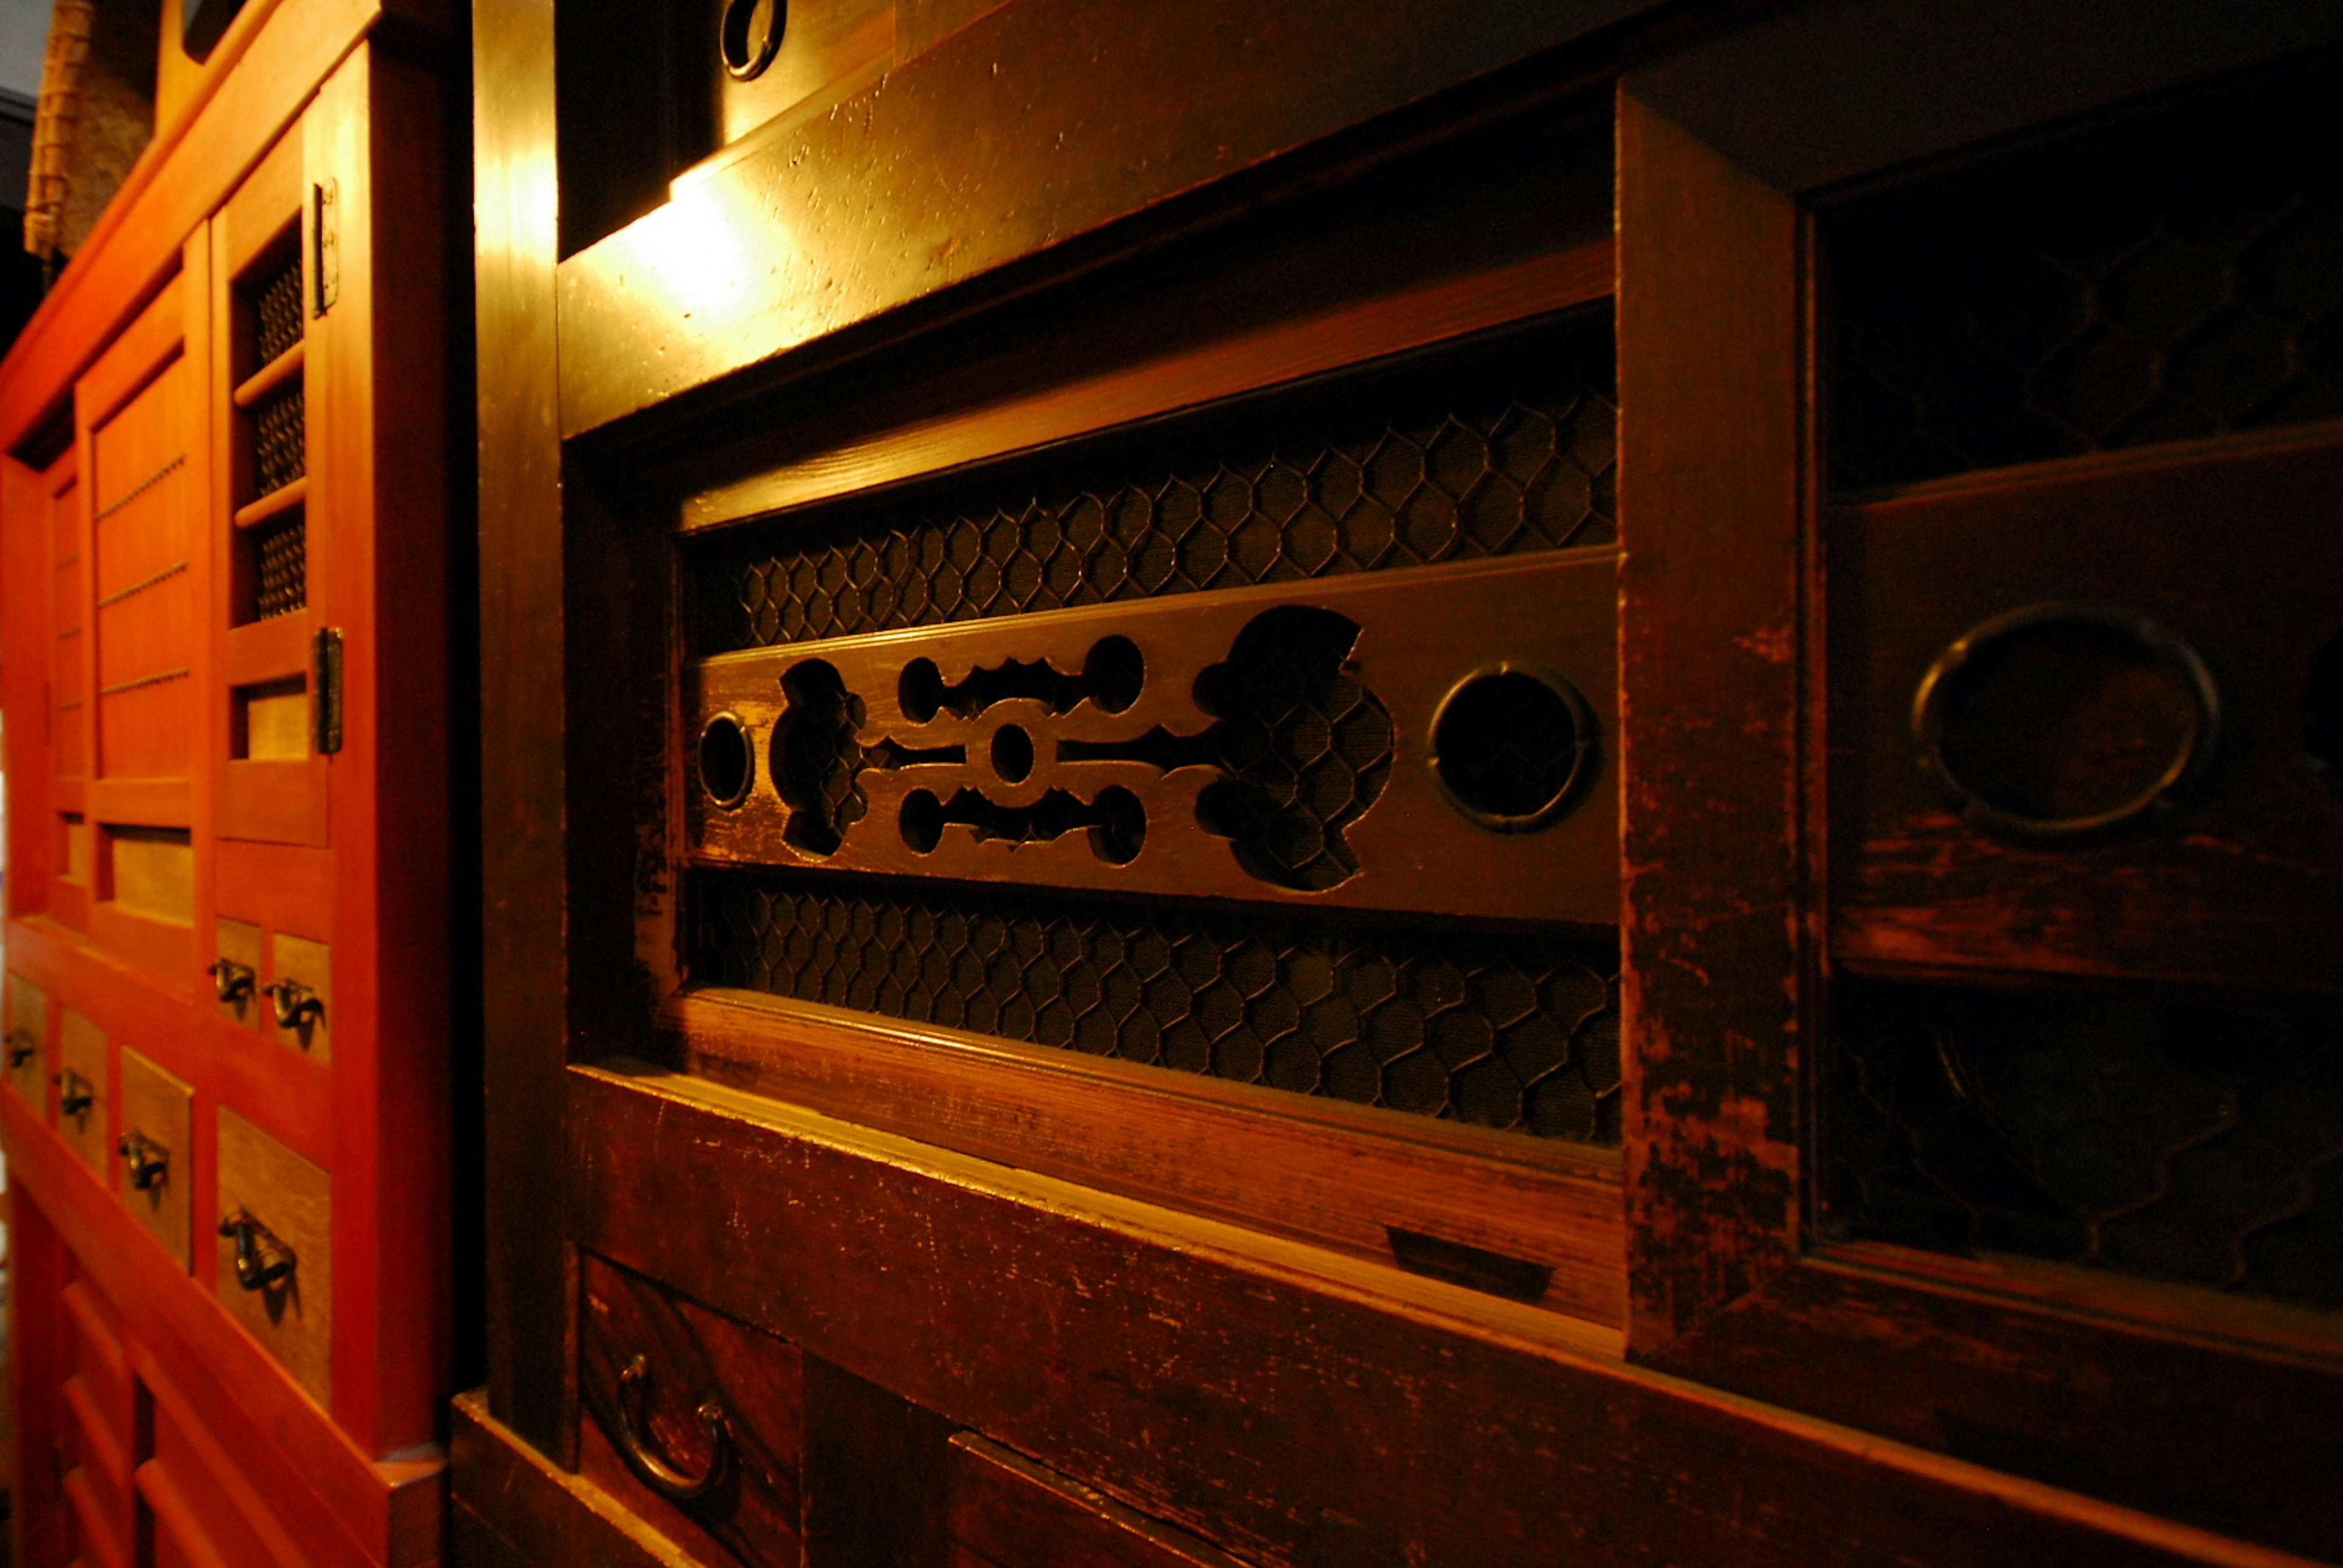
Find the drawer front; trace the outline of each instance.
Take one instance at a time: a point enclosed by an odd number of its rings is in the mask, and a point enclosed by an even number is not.
[[[802,1558],[800,1487],[805,1449],[804,1360],[795,1346],[664,1291],[652,1282],[588,1254],[583,1259],[584,1312],[581,1326],[581,1470],[667,1533],[714,1564],[736,1561],[754,1568],[794,1568]],[[715,1426],[700,1412],[711,1406],[718,1413]]]
[[[183,1270],[191,1269],[194,1175],[193,1090],[127,1046],[122,1053],[121,1134],[117,1148],[117,1190],[126,1205]]]
[[[221,917],[216,922],[217,965],[215,969],[216,1009],[221,1017],[248,1028],[259,1029],[267,1003],[259,991],[262,965],[262,933],[258,925]]]
[[[218,1111],[216,1291],[230,1313],[270,1352],[321,1405],[331,1405],[331,1185],[328,1174],[225,1106]],[[251,1221],[257,1228],[246,1232],[237,1221]],[[289,1251],[292,1267],[277,1272]],[[239,1269],[239,1251],[246,1251],[246,1267]]]
[[[979,1436],[962,1432],[951,1442],[951,1568],[1242,1568],[1241,1560]]]
[[[263,1003],[266,1022],[281,1042],[299,1050],[320,1061],[330,1061],[332,1017],[331,950],[327,944],[280,933],[272,939],[273,965],[272,993]]]
[[[59,1092],[58,1125],[66,1141],[103,1180],[112,1154],[107,1140],[108,1040],[101,1028],[69,1008],[63,1010],[58,1045],[59,1067],[55,1076]]]
[[[48,1040],[49,1002],[45,990],[12,973],[6,977],[5,1011],[5,1080],[8,1085],[36,1108],[45,1106],[45,1084],[50,1053]]]

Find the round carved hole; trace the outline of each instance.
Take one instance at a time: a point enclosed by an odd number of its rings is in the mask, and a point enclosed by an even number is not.
[[[900,809],[899,829],[906,845],[920,855],[931,853],[940,846],[946,823],[944,804],[935,794],[926,789],[915,789],[906,796]]]
[[[1591,767],[1597,739],[1595,721],[1581,693],[1560,677],[1501,664],[1469,677],[1448,694],[1434,718],[1431,738],[1432,769],[1453,803],[1478,825],[1494,831],[1521,832],[1545,827],[1565,812]]]
[[[1088,829],[1090,842],[1099,858],[1111,864],[1126,865],[1135,859],[1143,848],[1148,827],[1144,805],[1133,792],[1121,786],[1109,786],[1101,791],[1094,803],[1101,819]]]
[[[733,78],[745,81],[758,77],[770,65],[780,45],[787,23],[787,0],[729,0],[722,14],[720,48],[725,68]]]
[[[1107,637],[1094,644],[1087,656],[1083,673],[1091,701],[1108,714],[1126,711],[1139,697],[1145,682],[1144,659],[1139,648],[1131,639],[1118,635]]]
[[[1921,767],[1944,785],[1973,824],[2019,839],[2060,839],[2105,831],[2169,807],[2209,763],[2217,736],[2220,703],[2209,673],[2189,645],[2136,611],[2112,606],[2065,603],[2028,607],[1982,623],[1946,648],[1914,696],[1913,728]]]
[[[2315,654],[2305,690],[2305,744],[2313,766],[2329,790],[2343,797],[2343,633],[2330,639]]]
[[[714,804],[727,809],[739,806],[749,793],[753,775],[753,754],[745,728],[737,717],[726,712],[709,719],[700,734],[698,748],[698,765],[701,785]]]
[[[998,777],[1011,784],[1020,783],[1031,775],[1036,761],[1035,742],[1025,729],[1016,725],[1006,725],[995,732],[990,746],[991,765]]]
[[[898,701],[902,712],[914,723],[925,724],[933,720],[942,709],[946,689],[939,668],[932,659],[922,658],[912,660],[905,666],[899,678]]]

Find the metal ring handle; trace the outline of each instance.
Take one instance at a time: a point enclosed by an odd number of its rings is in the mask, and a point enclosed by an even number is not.
[[[290,1278],[297,1268],[297,1254],[245,1209],[239,1208],[220,1221],[217,1234],[233,1239],[235,1249],[235,1271],[239,1287],[246,1292],[258,1292]]]
[[[1985,830],[2024,842],[2054,843],[2087,839],[2170,807],[2209,767],[2219,739],[2221,714],[2220,694],[2207,666],[2189,644],[2141,612],[2123,607],[2081,600],[2034,604],[1991,618],[1965,632],[1941,651],[1915,690],[1910,722],[1918,766],[1956,801],[1966,820]],[[2117,634],[2182,674],[2193,699],[2188,727],[2176,753],[2157,779],[2131,798],[2104,810],[2064,818],[2034,818],[1984,799],[1955,773],[1944,756],[1946,692],[1959,670],[1987,648],[2024,630],[2059,624],[2099,628]]]
[[[644,1424],[638,1409],[648,1401],[649,1372],[647,1357],[638,1353],[620,1373],[618,1403],[619,1435],[625,1457],[645,1483],[671,1502],[687,1503],[701,1498],[721,1484],[729,1469],[731,1446],[729,1423],[722,1408],[713,1397],[702,1400],[696,1411],[708,1434],[711,1456],[704,1475],[695,1478],[676,1469],[662,1458],[639,1429]]]
[[[262,989],[262,993],[270,998],[275,1023],[278,1029],[296,1030],[323,1020],[326,1005],[311,990],[297,980],[281,979]]]
[[[38,1039],[29,1031],[21,1030],[9,1030],[5,1035],[5,1065],[13,1070],[39,1053]]]
[[[727,74],[739,81],[754,80],[770,66],[781,45],[787,24],[787,0],[769,0],[769,24],[759,36],[751,34],[761,0],[728,0],[720,21],[719,51]]]
[[[135,1191],[146,1191],[162,1184],[167,1180],[169,1150],[145,1134],[140,1130],[133,1129],[119,1141],[117,1151],[126,1163],[129,1179]]]
[[[256,972],[249,966],[230,959],[221,958],[207,966],[206,971],[214,978],[216,1000],[223,1003],[236,1003],[252,996],[256,981]]]

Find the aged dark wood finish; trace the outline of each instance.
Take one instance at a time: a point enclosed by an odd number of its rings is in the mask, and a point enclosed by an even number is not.
[[[1946,1562],[2254,1562],[2254,1553],[2212,1535],[1626,1367],[1586,1347],[1550,1314],[1027,1176],[673,1076],[573,1069],[572,1125],[581,1131],[576,1234],[618,1261],[659,1266],[676,1287],[850,1369],[881,1370],[907,1397],[1238,1553],[1304,1563],[1511,1561]],[[713,1191],[719,1201],[681,1209],[649,1198],[652,1190]],[[1453,1355],[1459,1329],[1483,1326],[1473,1354]],[[1004,1346],[1050,1347],[1049,1355],[993,1353]],[[1410,1432],[1413,1447],[1388,1447],[1385,1432]]]
[[[488,1272],[492,1411],[535,1443],[565,1455],[572,1442],[568,1310],[556,1306],[561,1332],[544,1332],[548,1305],[570,1299],[563,1241],[541,1220],[558,1204],[558,1135],[559,1070],[569,1047],[562,899],[548,892],[563,887],[565,682],[560,474],[554,357],[555,192],[552,6],[548,0],[484,0],[475,7],[473,70],[478,82],[497,84],[498,113],[479,117],[474,147],[478,251],[478,355],[498,374],[482,376],[479,415],[482,834],[484,1007],[487,1121],[484,1191],[488,1194]]]
[[[1641,101],[1631,78],[1620,87],[1622,678],[1624,1034],[1631,1042],[1627,1151],[1631,1349],[1646,1355],[1753,1289],[1795,1254],[1799,1229],[1800,1068],[1811,1056],[1804,955],[1802,651],[1810,634],[1802,603],[1806,532],[1800,479],[1800,225],[1793,204]]]
[[[1121,1568],[1237,1568],[1238,1560],[980,1438],[965,1435],[953,1439],[952,1525],[953,1568],[1071,1568],[1077,1564],[1111,1563]]]
[[[706,95],[682,28],[622,60],[604,27],[667,28],[659,10],[565,3],[558,116],[551,0],[482,6],[483,344],[507,369],[484,411],[490,970],[513,981],[489,1006],[498,1301],[489,1402],[458,1410],[457,1539],[485,1562],[895,1561],[1011,1568],[1031,1562],[2302,1562],[2343,1552],[2318,1467],[2336,1439],[2334,1314],[2056,1264],[1854,1242],[1823,1120],[1834,985],[1986,975],[2022,994],[2153,971],[2226,987],[2299,970],[2318,934],[2252,949],[2257,906],[2325,906],[2309,796],[2290,865],[2158,878],[2107,845],[2083,851],[2138,897],[2097,926],[2046,859],[1958,837],[1946,814],[1885,789],[1917,659],[2036,577],[2097,572],[2089,529],[2240,509],[2282,472],[2303,516],[2332,498],[2331,428],[1818,503],[1831,181],[1891,183],[2056,132],[2042,122],[2318,45],[2325,21],[2243,25],[2200,48],[2218,7],[2171,0],[2063,60],[2058,41],[2105,18],[2086,0],[1990,28],[1952,4],[1517,7],[1438,4],[1130,18],[1074,0],[973,6],[809,0],[801,70]],[[1045,791],[1058,739],[1107,739],[1095,705],[916,719],[898,700],[904,667],[932,658],[940,684],[1041,655],[1069,681],[1109,632],[1149,627],[1166,731],[1193,729],[1188,684],[1245,608],[1322,598],[1408,619],[1412,647],[1459,647],[1514,600],[1494,589],[1403,609],[1408,578],[1373,572],[1021,616],[989,602],[860,629],[759,629],[702,647],[703,569],[736,551],[758,571],[842,569],[853,528],[930,504],[990,526],[979,490],[1271,406],[1258,391],[1501,332],[1564,310],[1617,328],[1619,545],[1568,570],[1617,578],[1617,859],[1490,888],[1544,855],[1423,853],[1397,891],[1262,892],[1187,820],[1180,769],[1145,781],[1150,847],[1108,867],[1078,832],[1011,850],[953,822],[924,854],[901,843],[896,811],[925,768],[972,789]],[[1389,930],[1416,911],[1622,931],[1625,1149],[1590,1151],[1011,1040],[878,1002],[868,922],[1001,881],[1101,910],[1115,887],[1211,897],[1215,915],[1348,901]],[[794,1538],[775,1461],[759,1538],[733,1545],[623,1459],[621,1316],[670,1360],[687,1322],[707,1373],[659,1371],[653,1444],[687,1493],[707,1457],[699,1385],[804,1437]],[[792,836],[771,744],[792,721],[780,678],[821,658],[903,765],[865,774],[870,810],[831,845]],[[738,807],[711,804],[691,752],[718,713],[743,720],[748,786]],[[767,899],[758,935],[719,953],[701,920],[719,883]],[[1477,590],[1564,575],[1518,558],[1419,574]],[[2273,524],[2264,571],[2311,594],[2317,561]],[[779,922],[795,888],[826,887],[828,931]],[[1614,206],[1582,155],[1606,119],[1616,144]],[[2231,925],[2227,950],[2184,952],[2192,907]],[[2239,830],[2171,850],[2208,866],[2239,860]],[[624,116],[578,113],[623,80],[646,88]],[[2147,592],[2171,575],[2151,543],[2124,567]],[[1004,716],[1037,744],[989,767]]]
[[[1832,795],[1839,829],[1834,949],[1846,963],[2034,970],[2329,990],[2343,983],[2328,960],[2343,941],[2343,811],[2305,761],[2300,709],[2318,646],[2336,630],[2330,586],[2343,572],[2328,521],[2343,474],[2333,427],[2311,426],[2205,447],[2168,447],[2047,465],[2024,477],[1942,482],[1894,500],[1834,510],[1834,661],[1869,672],[1866,684],[1845,688],[1833,745],[1843,759]],[[1913,763],[1912,692],[1940,648],[1974,625],[2021,606],[2078,598],[2123,607],[2166,623],[2208,660],[2219,696],[2220,738],[2210,775],[2169,811],[2079,843],[2016,843],[1970,826]]]

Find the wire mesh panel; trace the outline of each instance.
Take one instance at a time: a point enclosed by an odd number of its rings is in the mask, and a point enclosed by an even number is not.
[[[297,378],[255,407],[252,417],[253,460],[253,492],[256,498],[274,492],[306,474],[306,411],[303,382]]]
[[[959,885],[839,879],[804,873],[704,872],[694,875],[696,980],[1305,1093],[1604,1146],[1620,1141],[1616,941],[1461,930],[1408,930],[1161,905],[1133,906]]]
[[[1585,313],[1443,357],[1421,357],[956,475],[917,489],[835,502],[681,542],[690,621],[684,717],[691,765],[684,956],[689,980],[1596,1146],[1619,1141],[1617,942],[1582,934],[1616,908],[1614,816],[1579,806],[1572,780],[1601,767],[1594,710],[1568,707],[1571,672],[1611,710],[1614,563],[1581,547],[1614,542],[1612,351],[1608,320]],[[1554,715],[1515,702],[1476,722],[1475,693],[1524,658]],[[1437,779],[1423,739],[1460,690]],[[1566,744],[1512,736],[1509,728],[1567,728]],[[918,642],[868,633],[933,626]]]
[[[246,286],[252,307],[255,348],[249,369],[256,370],[277,359],[304,337],[302,273],[299,255],[297,249],[275,268],[260,276]]]
[[[1939,1250],[2004,1251],[2305,1302],[2343,1303],[2343,1014],[2331,1002],[2185,1000],[2126,989],[2006,994],[1930,985],[1851,981],[1840,992],[1828,1109],[1835,1222],[1851,1233]]]
[[[1839,488],[1881,486],[2053,457],[2343,417],[2343,95],[2332,67],[2314,78],[2177,112],[1853,203],[1826,218],[1831,269],[1830,472]]]
[[[901,628],[1599,543],[1614,540],[1615,421],[1608,322],[1578,323],[1453,368],[1249,409],[1237,428],[1211,424],[1069,465],[1063,458],[883,503],[837,506],[700,548],[694,650],[704,655]]]
[[[304,515],[297,510],[288,518],[257,528],[252,546],[256,564],[253,619],[266,618],[306,608],[306,524]]]

